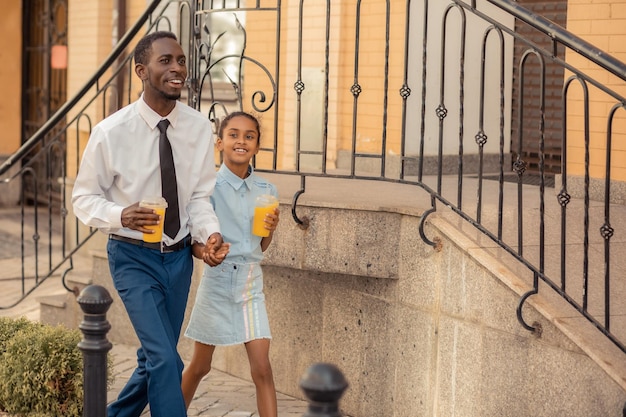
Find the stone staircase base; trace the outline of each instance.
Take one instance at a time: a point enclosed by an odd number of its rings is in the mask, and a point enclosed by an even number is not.
[[[76,300],[76,298],[84,288],[93,282],[93,259],[92,254],[74,256],[74,268],[68,272],[65,281],[66,285],[73,291],[65,291],[61,290],[55,293],[41,296],[35,299],[39,304],[40,316],[39,320],[44,324],[57,325],[63,325],[69,328],[77,328],[82,320],[82,312]]]

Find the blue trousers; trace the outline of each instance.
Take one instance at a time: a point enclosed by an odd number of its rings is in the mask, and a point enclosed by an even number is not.
[[[193,268],[193,263],[190,247],[176,252],[162,254],[159,250],[150,249],[119,241],[109,240],[107,247],[109,265],[114,285],[124,305],[141,345],[137,353],[137,367],[116,400],[109,404],[107,411],[108,417],[139,417],[149,402],[151,417],[186,417],[186,410],[180,384],[183,363],[177,351],[177,347],[185,312]]]

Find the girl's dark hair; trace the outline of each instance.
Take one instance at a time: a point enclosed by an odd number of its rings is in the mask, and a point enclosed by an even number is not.
[[[135,63],[146,65],[148,62],[151,51],[152,45],[155,41],[164,38],[169,38],[177,41],[177,37],[174,33],[166,31],[157,31],[149,34],[143,37],[136,45],[134,53],[134,57]]]
[[[218,137],[223,138],[223,132],[225,128],[229,121],[235,117],[240,116],[246,117],[250,120],[255,123],[256,128],[258,135],[257,139],[259,144],[261,135],[260,125],[258,119],[254,116],[246,112],[241,111],[237,111],[231,113],[227,115],[221,120],[219,124]]]

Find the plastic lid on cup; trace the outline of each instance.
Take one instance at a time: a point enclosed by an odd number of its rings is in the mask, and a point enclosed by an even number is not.
[[[147,196],[149,197],[145,197],[141,200],[139,205],[142,207],[163,207],[168,208],[168,204],[164,197],[158,196]]]
[[[272,195],[268,194],[263,194],[256,197],[256,205],[259,206],[266,206],[270,205],[275,204],[278,202],[277,198]]]

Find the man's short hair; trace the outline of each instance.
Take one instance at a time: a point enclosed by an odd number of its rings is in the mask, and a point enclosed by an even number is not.
[[[157,31],[148,34],[141,39],[136,45],[134,55],[134,59],[136,64],[140,64],[147,65],[151,52],[152,45],[156,40],[164,38],[169,38],[177,41],[177,37],[174,33],[167,31]]]

